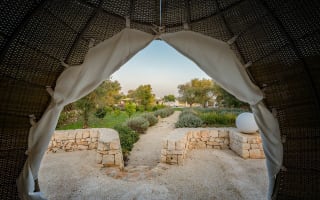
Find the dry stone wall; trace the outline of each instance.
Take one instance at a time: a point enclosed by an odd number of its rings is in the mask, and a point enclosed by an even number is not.
[[[264,152],[263,149],[261,137],[259,133],[246,134],[239,132],[235,129],[230,129],[229,133],[230,139],[230,148],[240,156],[243,158],[247,158],[258,159],[265,158]]]
[[[182,165],[187,153],[190,149],[226,149],[230,148],[243,158],[264,158],[264,155],[262,147],[261,138],[258,133],[252,134],[247,134],[239,133],[237,129],[229,128],[179,128],[181,129],[176,129],[172,132],[162,141],[161,160],[162,163]]]
[[[181,165],[186,156],[187,151],[193,149],[225,149],[229,148],[229,132],[227,128],[194,128],[196,129],[188,128],[180,128],[176,129],[172,132],[164,139],[162,143],[161,158],[161,162],[171,164],[176,164]]]
[[[60,130],[55,132],[52,137],[48,147],[48,152],[56,152],[63,151],[67,152],[81,150],[90,150],[97,149],[97,156],[96,160],[98,164],[101,164],[101,166],[115,166],[121,169],[124,167],[123,156],[118,133],[114,129],[100,128],[94,128],[92,129]]]

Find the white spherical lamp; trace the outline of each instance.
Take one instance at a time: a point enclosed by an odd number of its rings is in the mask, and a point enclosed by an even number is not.
[[[244,112],[239,115],[238,116],[236,119],[236,126],[239,131],[243,133],[254,133],[258,131],[258,127],[255,121],[253,114],[248,112]]]

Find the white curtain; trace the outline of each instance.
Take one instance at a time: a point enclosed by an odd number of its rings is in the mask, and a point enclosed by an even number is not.
[[[151,35],[134,29],[125,28],[119,33],[115,35],[111,38],[101,43],[90,49],[82,65],[69,67],[58,78],[51,102],[40,120],[29,130],[28,157],[23,169],[17,181],[17,184],[20,198],[25,199],[41,199],[45,199],[41,192],[34,192],[34,180],[37,179],[40,165],[43,156],[48,146],[48,144],[55,129],[60,113],[64,106],[79,99],[88,94],[92,91],[105,80],[114,72],[133,56],[143,48],[147,46],[155,37]]]
[[[40,192],[34,192],[34,180],[37,179],[41,160],[46,150],[52,134],[56,126],[60,113],[64,106],[79,99],[94,90],[102,81],[106,79],[123,64],[139,51],[150,43],[154,38],[154,36],[137,30],[126,28],[116,35],[105,41],[90,49],[82,65],[69,67],[58,78],[52,100],[39,122],[30,129],[29,138],[28,158],[22,171],[17,181],[19,194],[22,199],[45,199]],[[241,100],[250,104],[261,132],[266,156],[267,167],[270,180],[268,197],[270,198],[276,174],[279,172],[282,162],[282,147],[279,129],[277,121],[261,101],[263,97],[261,90],[252,83],[249,78],[242,65],[238,60],[230,48],[227,43],[190,31],[179,32],[159,35],[161,38],[180,52],[192,60],[202,69],[226,90]]]
[[[259,88],[252,83],[246,72],[244,67],[237,58],[227,43],[192,31],[180,31],[182,32],[170,33],[161,35],[160,38],[162,39],[181,53],[192,60],[204,71],[216,81],[222,87],[240,100],[250,104],[262,136],[264,150],[266,158],[269,180],[268,197],[270,200],[276,175],[278,173],[281,167],[283,153],[278,122],[262,102],[263,94]]]

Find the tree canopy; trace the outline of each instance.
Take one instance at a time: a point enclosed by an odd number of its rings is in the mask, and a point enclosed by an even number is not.
[[[128,97],[133,99],[137,104],[143,106],[146,111],[151,105],[153,105],[155,102],[155,96],[152,92],[152,88],[150,84],[146,84],[148,85],[140,85],[137,89],[128,91]]]
[[[166,102],[174,102],[176,99],[174,95],[172,94],[168,94],[170,95],[166,95],[163,97],[163,101]]]
[[[213,81],[209,79],[192,79],[191,81],[184,84],[179,85],[178,87],[180,96],[180,100],[185,101],[190,105],[190,108],[194,103],[198,103],[200,104],[204,107],[206,107],[208,101],[212,100],[214,93]]]
[[[214,92],[216,96],[216,102],[219,107],[239,108],[249,108],[249,106],[248,104],[241,101],[237,99],[237,98],[230,94],[225,90],[215,83],[214,84]]]

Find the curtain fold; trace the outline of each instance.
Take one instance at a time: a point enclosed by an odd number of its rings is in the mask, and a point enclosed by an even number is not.
[[[34,180],[38,178],[38,173],[41,161],[56,126],[60,114],[64,106],[77,100],[90,93],[114,72],[139,51],[148,45],[156,36],[129,28],[125,28],[119,33],[90,49],[82,65],[68,67],[58,78],[53,96],[50,104],[40,120],[31,128],[29,133],[28,158],[18,179],[17,184],[20,198],[33,200],[37,199],[41,200],[46,199],[41,192],[34,192]],[[268,197],[270,200],[276,175],[280,170],[282,163],[282,157],[283,153],[278,122],[262,102],[263,94],[259,88],[252,83],[243,66],[232,51],[227,43],[212,38],[201,34],[189,31],[182,31],[180,32],[164,34],[158,36],[163,40],[187,57],[193,61],[222,87],[239,99],[250,104],[261,133],[265,153],[269,179],[269,188]]]
[[[28,145],[28,157],[23,169],[17,181],[19,195],[21,199],[35,200],[36,199],[46,199],[41,192],[34,192],[34,180],[38,178],[38,173],[42,158],[47,149],[49,142],[54,131],[60,114],[64,106],[81,98],[88,94],[96,88],[114,72],[138,52],[149,44],[154,38],[154,36],[134,29],[125,28],[120,32],[107,40],[97,45],[89,50],[82,65],[68,67],[58,78],[53,96],[50,104],[47,108],[41,119],[30,129]]]
[[[211,77],[223,88],[240,100],[250,104],[262,137],[264,150],[266,157],[266,163],[268,171],[269,181],[268,198],[270,199],[272,194],[275,178],[281,167],[282,163],[283,151],[280,136],[280,132],[277,120],[273,116],[262,102],[263,94],[257,86],[253,84],[246,72],[244,67],[235,55],[228,44],[222,41],[191,31],[183,31],[179,32],[163,34],[159,37],[181,53],[193,61],[204,71]]]

